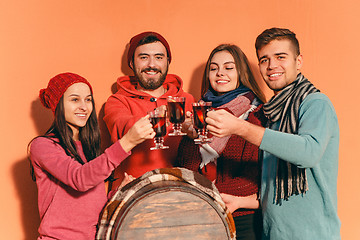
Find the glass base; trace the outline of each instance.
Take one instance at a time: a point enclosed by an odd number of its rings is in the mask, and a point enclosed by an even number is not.
[[[194,139],[194,143],[197,144],[204,144],[212,142],[213,138],[209,138],[205,135],[206,136],[202,135],[198,135],[200,136],[196,139]]]
[[[155,146],[150,148],[150,150],[164,149],[168,149],[170,147],[168,146],[163,145],[164,140],[163,137],[158,137],[154,138],[154,140]]]
[[[150,150],[164,149],[168,149],[169,147],[170,146],[158,145],[160,146],[155,146],[150,148]]]
[[[188,134],[181,132],[181,129],[182,127],[180,123],[175,123],[173,126],[173,130],[175,130],[167,135],[170,136],[183,136]]]
[[[168,134],[168,136],[184,136],[188,134],[182,132],[179,130],[174,130],[174,132]]]

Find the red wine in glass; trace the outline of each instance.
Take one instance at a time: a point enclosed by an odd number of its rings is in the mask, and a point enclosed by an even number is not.
[[[150,150],[162,149],[166,149],[170,147],[163,145],[164,141],[164,138],[163,138],[166,134],[166,110],[156,109],[153,111],[148,113],[150,117],[150,121],[156,134],[154,138],[154,140],[155,146],[150,148]]]
[[[156,133],[155,138],[158,137],[164,137],[166,134],[166,117],[152,117],[151,116],[150,121],[153,126],[153,128],[155,132]]]
[[[200,129],[204,129],[206,126],[205,117],[206,119],[206,110],[205,106],[200,106],[200,105],[198,106],[193,106],[194,122],[194,127],[199,130]]]
[[[208,132],[206,128],[207,123],[205,121],[206,115],[209,110],[211,110],[212,103],[210,102],[200,102],[198,103],[193,103],[193,121],[194,127],[197,131],[199,135],[199,137],[198,138],[194,140],[196,144],[201,144],[208,143],[212,141],[212,138],[208,138],[207,136]]]
[[[167,104],[169,117],[169,121],[174,124],[173,125],[173,130],[175,130],[171,133],[169,133],[169,136],[177,136],[186,135],[186,133],[182,133],[181,130],[181,125],[185,120],[185,97],[175,97],[169,96],[167,99]]]

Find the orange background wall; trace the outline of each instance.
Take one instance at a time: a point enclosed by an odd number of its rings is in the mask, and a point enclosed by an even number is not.
[[[360,229],[358,225],[360,191],[359,184],[360,157],[357,151],[360,147],[358,122],[360,118],[358,100],[360,81],[358,72],[360,51],[358,40],[360,36],[359,3],[355,0],[334,1],[324,0],[259,0],[255,1],[233,0],[185,0],[179,1],[167,0],[135,0],[131,1],[111,0],[75,1],[71,0],[53,1],[27,0],[0,0],[0,7],[0,134],[1,159],[0,164],[1,206],[0,232],[2,239],[36,239],[38,222],[36,187],[29,176],[26,148],[28,143],[34,136],[44,133],[53,121],[51,111],[43,109],[37,97],[39,89],[45,87],[49,79],[60,72],[69,71],[75,72],[87,78],[93,84],[98,113],[102,116],[102,106],[110,94],[117,77],[129,73],[129,69],[123,64],[125,47],[130,38],[141,31],[152,30],[160,32],[169,42],[174,56],[169,72],[179,74],[184,81],[184,88],[199,98],[200,80],[205,62],[211,50],[220,43],[232,42],[239,45],[247,55],[260,82],[254,47],[254,42],[257,35],[266,28],[276,26],[289,28],[297,33],[305,60],[303,73],[332,100],[338,115],[341,134],[338,186],[338,210],[342,225],[341,233],[343,239],[360,239]],[[272,94],[263,83],[261,85],[269,98]],[[103,139],[108,139],[105,130]],[[101,121],[102,131],[106,129]]]

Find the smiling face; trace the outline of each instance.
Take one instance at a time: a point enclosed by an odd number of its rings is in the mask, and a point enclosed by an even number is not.
[[[274,40],[269,43],[258,50],[259,66],[260,72],[262,76],[269,88],[273,90],[276,95],[279,92],[284,88],[295,80],[302,66],[302,56],[298,55],[296,56],[294,48],[289,40],[285,39],[283,40]]]
[[[65,92],[63,96],[63,102],[65,115],[65,119],[68,125],[73,131],[73,136],[74,140],[78,140],[79,128],[85,126],[90,115],[92,113],[93,107],[92,97],[90,89],[88,85],[80,82],[81,83],[75,83],[68,88]]]
[[[160,42],[155,42],[147,44],[141,45],[137,47],[134,53],[134,61],[130,63],[135,75],[138,80],[141,87],[146,90],[153,90],[157,89],[162,85],[165,80],[167,74],[168,68],[168,63],[167,52],[165,46]]]
[[[235,62],[233,56],[227,51],[221,51],[214,54],[211,60],[209,70],[209,81],[212,88],[214,90],[220,95],[233,90],[239,86],[239,77],[236,68]]]

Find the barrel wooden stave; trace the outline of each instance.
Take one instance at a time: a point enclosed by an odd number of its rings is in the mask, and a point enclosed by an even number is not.
[[[104,208],[99,221],[98,231],[96,236],[96,240],[137,239],[153,240],[158,239],[164,240],[177,239],[194,239],[235,240],[236,236],[235,227],[232,217],[214,184],[203,176],[190,170],[182,168],[167,168],[163,169],[156,169],[148,172],[143,175],[116,192]]]
[[[211,204],[211,199],[206,195],[187,184],[176,182],[165,181],[148,185],[148,189],[136,194],[141,196],[134,196],[134,200],[129,200],[129,205],[123,207],[128,210],[118,214],[122,215],[115,224],[114,239],[139,239],[139,237],[150,240],[155,239],[207,239],[228,239],[224,220],[220,216]]]

